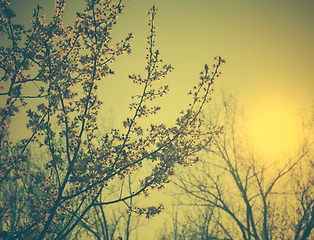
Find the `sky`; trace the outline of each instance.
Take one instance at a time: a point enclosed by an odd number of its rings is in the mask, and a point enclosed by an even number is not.
[[[205,63],[212,64],[212,60],[215,55],[220,55],[228,61],[222,68],[223,74],[216,82],[215,86],[217,98],[221,89],[237,93],[240,102],[248,111],[251,117],[249,124],[253,138],[258,146],[269,155],[275,155],[294,144],[297,134],[295,128],[297,110],[301,108],[309,109],[313,104],[314,77],[313,79],[314,62],[314,1],[310,0],[297,1],[293,0],[268,0],[260,1],[238,0],[197,0],[193,1],[181,0],[131,0],[125,3],[125,7],[113,32],[114,40],[124,39],[130,31],[136,36],[132,42],[132,54],[122,56],[111,66],[116,74],[104,80],[100,87],[101,96],[105,103],[102,114],[112,109],[115,121],[120,127],[122,121],[129,114],[128,107],[132,93],[138,90],[128,79],[128,74],[145,74],[146,38],[149,33],[147,10],[154,4],[158,9],[156,18],[157,34],[157,46],[165,63],[170,63],[175,67],[175,71],[170,74],[164,82],[170,86],[170,93],[159,102],[163,109],[156,119],[151,120],[172,124],[180,111],[186,107],[190,100],[187,94],[192,87],[198,82],[198,75]],[[53,8],[53,1],[43,0],[12,0],[12,7],[22,21],[26,23],[30,21],[32,8],[39,2],[44,5],[48,20]],[[65,23],[71,25],[74,21],[75,12],[84,9],[84,0],[66,0]],[[19,130],[12,134],[21,134]]]
[[[226,59],[227,63],[222,67],[223,75],[216,82],[215,87],[217,96],[221,89],[238,93],[239,101],[249,111],[251,118],[249,125],[255,142],[260,146],[262,151],[278,154],[281,150],[293,144],[296,134],[294,130],[296,119],[295,114],[299,108],[310,108],[313,104],[314,78],[313,80],[314,44],[314,2],[310,0],[298,1],[291,0],[265,1],[232,0],[214,1],[208,0],[186,1],[164,0],[132,0],[125,3],[125,7],[113,32],[114,40],[124,39],[130,31],[134,34],[135,38],[132,42],[132,54],[122,56],[111,66],[116,74],[104,80],[100,88],[102,97],[105,102],[103,115],[113,108],[114,119],[119,125],[129,113],[127,109],[131,94],[139,90],[130,81],[127,76],[132,73],[145,75],[146,37],[149,33],[147,10],[154,4],[158,9],[156,18],[157,34],[157,46],[165,63],[170,63],[175,67],[175,71],[169,75],[165,81],[170,87],[170,93],[159,102],[162,107],[162,111],[155,120],[173,124],[178,113],[187,106],[189,99],[186,93],[198,82],[198,75],[205,63],[212,64],[212,60],[215,55],[219,55]],[[12,0],[12,7],[23,22],[28,23],[31,19],[31,11],[38,2],[44,6],[47,19],[52,15],[53,7],[53,1],[43,0]],[[84,9],[84,1],[67,0],[64,16],[64,24],[73,24],[75,12]]]

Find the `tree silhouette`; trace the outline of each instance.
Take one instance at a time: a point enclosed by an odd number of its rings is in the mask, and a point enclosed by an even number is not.
[[[199,162],[188,171],[179,171],[173,181],[180,190],[181,196],[180,207],[187,207],[180,222],[175,224],[189,227],[183,229],[191,233],[194,228],[200,228],[206,224],[206,232],[198,231],[197,237],[188,239],[290,239],[300,240],[312,239],[313,235],[314,222],[313,170],[313,117],[301,125],[306,127],[299,150],[293,155],[284,155],[279,159],[265,159],[263,155],[255,150],[246,128],[246,117],[233,94],[229,96],[224,95],[219,107],[210,109],[204,116],[208,125],[223,124],[225,128],[223,134],[213,136],[213,143],[200,158]],[[196,218],[200,223],[195,220],[190,223],[186,220]],[[206,214],[210,211],[210,219]]]
[[[143,194],[147,196],[150,189],[163,188],[173,174],[176,164],[187,166],[197,161],[196,153],[211,143],[212,136],[221,132],[221,127],[207,128],[200,117],[204,104],[210,100],[214,79],[220,75],[219,68],[226,61],[220,57],[214,57],[215,63],[212,70],[206,65],[201,73],[199,82],[189,93],[192,97],[191,102],[187,108],[181,112],[173,126],[169,127],[162,123],[152,124],[147,128],[140,125],[139,118],[157,114],[161,106],[150,105],[152,101],[168,93],[168,85],[154,86],[174,69],[171,65],[162,63],[159,50],[155,50],[155,40],[156,28],[154,22],[157,9],[153,6],[148,12],[149,17],[150,33],[147,39],[146,76],[130,74],[128,78],[142,89],[142,94],[133,96],[129,108],[131,114],[124,119],[122,129],[113,128],[97,142],[99,108],[103,103],[98,97],[98,83],[108,76],[115,73],[110,69],[110,64],[123,54],[131,52],[130,41],[133,37],[131,33],[124,39],[112,44],[112,31],[123,9],[122,0],[116,2],[95,0],[86,0],[86,10],[77,14],[74,26],[63,26],[62,17],[65,6],[64,0],[56,0],[55,5],[55,12],[50,22],[45,22],[45,16],[41,14],[43,7],[39,5],[33,12],[32,28],[26,29],[23,25],[12,23],[16,13],[10,8],[10,0],[1,0],[0,31],[10,39],[10,46],[0,48],[0,66],[3,71],[1,90],[0,95],[7,98],[0,110],[1,115],[0,144],[1,149],[0,178],[1,195],[0,218],[3,239],[68,239],[78,226],[89,226],[88,213],[98,207],[102,207],[121,202],[126,204],[127,211],[150,217],[161,212],[163,205],[144,207],[129,204],[131,199],[135,196]],[[28,121],[26,126],[31,132],[30,136],[15,143],[10,139],[10,123],[18,114],[21,107],[25,107],[32,98],[39,103],[36,109],[28,109],[26,113]],[[149,163],[146,176],[139,179],[139,185],[130,192],[121,183],[120,194],[108,198],[102,198],[102,194],[112,183],[114,179],[118,179],[123,183],[126,177],[143,168]],[[40,166],[33,167],[31,148],[41,148],[48,153],[48,159],[43,159]],[[27,83],[34,87],[32,95],[24,91],[24,87]],[[18,189],[18,196],[14,190],[13,185]]]

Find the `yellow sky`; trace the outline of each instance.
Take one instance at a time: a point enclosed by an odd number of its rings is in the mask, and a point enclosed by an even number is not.
[[[124,38],[130,31],[136,36],[132,43],[132,54],[120,58],[111,66],[116,74],[105,80],[101,86],[100,91],[107,104],[103,110],[114,109],[116,122],[120,123],[129,113],[127,109],[132,91],[137,91],[126,75],[144,73],[146,48],[145,39],[149,33],[147,11],[154,3],[158,9],[156,24],[158,28],[157,33],[157,46],[165,63],[170,63],[176,68],[165,81],[170,85],[171,92],[161,102],[163,109],[157,120],[171,124],[175,119],[178,112],[185,108],[188,101],[187,91],[198,81],[198,74],[202,69],[205,63],[211,64],[213,56],[220,55],[227,60],[227,64],[223,66],[223,75],[216,83],[215,89],[225,88],[237,91],[241,104],[248,108],[252,117],[250,124],[254,138],[261,149],[272,153],[285,148],[293,143],[295,137],[294,126],[295,122],[294,115],[298,108],[310,108],[313,103],[314,77],[313,79],[314,61],[314,0],[297,1],[293,0],[268,0],[262,1],[240,0],[198,0],[194,1],[186,0],[130,0],[125,5],[124,13],[120,16],[114,34],[115,39]],[[38,2],[44,4],[48,18],[54,1],[44,0],[13,0],[12,6],[25,23],[30,21],[32,7]],[[65,13],[67,24],[72,24],[74,20],[74,13],[82,9],[84,5],[83,1],[75,0],[66,0],[68,8]],[[14,134],[18,135],[21,131],[17,126],[18,131]]]
[[[217,54],[227,59],[227,63],[223,68],[223,77],[217,81],[216,88],[232,89],[238,92],[241,104],[248,108],[252,117],[251,123],[253,138],[263,151],[276,154],[293,143],[295,135],[294,128],[296,110],[301,107],[310,108],[313,100],[314,80],[312,72],[314,60],[314,15],[314,1],[308,1],[297,2],[293,1],[182,1],[138,1],[134,0],[127,3],[124,15],[120,17],[120,23],[117,27],[117,38],[122,38],[126,32],[132,31],[136,37],[133,43],[133,54],[122,58],[117,62],[115,67],[118,72],[121,61],[127,73],[143,73],[145,49],[143,48],[148,29],[146,25],[146,11],[152,4],[156,4],[158,10],[156,23],[158,27],[157,34],[157,44],[165,61],[174,64],[175,70],[168,78],[171,89],[169,96],[165,96],[163,110],[159,120],[174,119],[177,112],[186,106],[188,99],[186,94],[188,90],[197,80],[199,71],[206,62],[211,63],[212,57]],[[122,100],[122,96],[129,96],[129,87],[123,89],[110,89],[113,98],[122,102],[117,112],[124,113],[124,107],[129,99]],[[128,86],[122,72],[117,81]]]
[[[185,107],[189,100],[186,94],[191,87],[197,82],[199,73],[205,63],[211,64],[212,56],[219,55],[227,59],[227,64],[223,66],[223,77],[217,81],[216,88],[232,89],[238,92],[241,104],[248,108],[254,121],[250,122],[258,128],[253,130],[259,143],[267,140],[264,129],[276,129],[279,123],[291,129],[293,122],[291,118],[298,108],[302,107],[309,108],[313,100],[312,93],[314,89],[313,69],[314,57],[314,2],[310,0],[300,1],[285,0],[277,1],[259,1],[237,0],[212,1],[208,0],[188,1],[164,0],[132,0],[125,3],[124,13],[119,18],[114,34],[116,40],[124,38],[130,31],[136,36],[132,43],[132,54],[121,58],[111,66],[116,74],[105,80],[101,85],[102,98],[106,101],[105,111],[113,107],[117,123],[121,122],[129,113],[127,109],[131,93],[137,90],[126,76],[130,74],[144,74],[146,48],[145,39],[149,32],[147,11],[154,3],[158,9],[156,24],[158,28],[157,33],[157,46],[164,61],[173,65],[176,70],[165,80],[170,86],[170,94],[160,101],[163,109],[157,120],[172,124],[178,112]],[[29,1],[13,0],[12,6],[25,23],[30,20],[32,7],[37,1]],[[65,15],[66,24],[72,24],[74,20],[73,16],[84,7],[84,2],[68,0]],[[53,1],[42,0],[48,20],[53,8]]]

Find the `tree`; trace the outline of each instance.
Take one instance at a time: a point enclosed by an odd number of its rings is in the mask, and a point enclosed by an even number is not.
[[[112,240],[117,238],[115,237],[121,237],[126,240],[131,239],[137,239],[138,228],[146,223],[143,218],[132,212],[127,212],[124,205],[120,203],[108,206],[99,205],[93,207],[93,210],[88,212],[86,217],[89,221],[82,223],[81,228],[76,230],[75,232],[80,233],[82,236],[91,235],[95,237],[95,239],[101,239]],[[135,184],[132,181],[136,175],[131,177],[132,176],[128,175],[123,183],[118,180],[114,180],[110,188],[104,190],[97,201],[97,202],[101,202],[105,200],[115,194],[115,198],[119,198],[120,192],[124,184],[128,187],[124,190],[129,192],[130,196],[132,193],[132,189]],[[127,202],[128,205],[138,205],[138,199],[134,197],[130,197]]]
[[[313,166],[313,140],[305,136],[298,152],[292,156],[282,156],[282,159],[267,159],[255,150],[246,128],[246,119],[245,115],[239,106],[235,97],[224,95],[220,108],[212,109],[205,115],[206,123],[210,126],[217,124],[224,124],[224,134],[214,135],[212,144],[192,171],[182,171],[177,174],[174,183],[180,189],[183,196],[186,194],[190,197],[182,197],[182,201],[192,209],[201,209],[205,215],[209,210],[212,214],[207,229],[209,234],[214,229],[220,228],[219,234],[208,239],[300,239],[307,239],[312,236],[314,209],[313,182],[312,178]],[[200,221],[205,223],[205,217]],[[313,129],[304,132],[313,132]],[[200,237],[194,239],[205,239]]]
[[[291,172],[291,176],[289,180],[291,191],[294,197],[290,197],[285,201],[294,207],[287,207],[287,211],[289,214],[288,222],[291,229],[294,229],[295,235],[295,239],[305,240],[306,239],[310,239],[313,235],[312,231],[314,227],[314,184],[313,180],[314,164],[314,153],[313,149],[314,139],[314,108],[310,111],[306,111],[300,112],[301,123],[301,127],[302,137],[307,153],[303,161]]]
[[[64,0],[57,0],[55,4],[55,14],[50,22],[45,22],[45,17],[41,13],[44,7],[38,6],[33,12],[32,28],[26,29],[23,25],[14,23],[15,12],[10,8],[10,0],[1,0],[0,31],[10,39],[10,46],[0,48],[0,66],[4,73],[1,79],[1,96],[7,97],[0,111],[1,115],[0,144],[1,149],[0,178],[1,189],[8,189],[16,185],[23,194],[17,200],[10,190],[7,196],[1,195],[0,221],[3,239],[67,239],[78,226],[88,226],[88,213],[99,207],[104,207],[118,203],[125,203],[129,213],[143,214],[148,218],[161,212],[163,205],[143,207],[133,205],[127,201],[141,194],[147,196],[150,189],[162,189],[174,172],[175,164],[187,166],[197,161],[196,153],[211,143],[213,134],[221,133],[221,127],[206,129],[200,116],[201,111],[210,98],[214,81],[220,74],[219,68],[226,61],[220,57],[214,57],[215,63],[211,71],[206,63],[201,73],[199,82],[191,91],[192,98],[189,106],[183,110],[174,125],[168,128],[164,123],[152,124],[147,128],[140,125],[139,119],[158,113],[161,107],[151,105],[152,101],[168,93],[168,84],[156,88],[156,83],[166,77],[173,69],[171,65],[162,63],[159,50],[155,50],[155,40],[156,28],[154,22],[157,9],[153,6],[148,12],[149,17],[150,33],[147,39],[146,76],[131,74],[128,79],[141,88],[142,93],[134,96],[129,106],[130,114],[123,122],[123,129],[113,129],[97,141],[99,107],[104,103],[98,97],[98,82],[107,76],[115,73],[110,68],[110,64],[123,54],[131,52],[130,42],[134,35],[130,33],[125,39],[113,44],[111,33],[123,9],[122,0],[115,1],[86,0],[86,10],[77,14],[74,26],[62,26],[62,16],[65,5]],[[36,100],[38,104],[36,109],[27,109],[27,127],[31,132],[30,136],[16,143],[11,142],[9,129],[11,120],[17,116],[21,107],[25,107],[30,100]],[[102,198],[104,191],[110,187],[114,180],[120,180],[122,184],[126,177],[144,168],[147,175],[139,179],[140,184],[128,192],[121,183],[120,194]],[[33,156],[30,151],[32,147],[41,148],[48,153],[48,159],[42,159],[42,166],[30,168]],[[11,210],[18,206],[25,206],[19,213],[19,221],[12,221],[14,214]],[[23,90],[26,83],[34,87],[30,94]]]
[[[172,211],[170,214],[170,219],[168,218],[164,225],[165,226],[160,227],[159,233],[154,239],[171,240],[185,240],[189,239],[198,240],[227,240],[231,239],[229,235],[217,220],[217,215],[215,215],[216,207],[210,207],[198,206],[193,200],[193,205],[188,206],[183,202],[178,201],[173,204]],[[182,201],[182,196],[176,196],[176,199],[181,199]],[[229,236],[226,238],[219,238],[224,235]]]

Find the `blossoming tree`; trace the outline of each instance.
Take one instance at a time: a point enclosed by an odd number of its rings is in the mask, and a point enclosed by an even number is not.
[[[130,41],[134,36],[130,33],[125,39],[113,44],[111,34],[119,15],[123,9],[122,0],[116,1],[86,0],[86,10],[77,14],[74,26],[62,26],[62,16],[65,5],[64,0],[56,0],[55,5],[55,12],[51,21],[47,23],[41,14],[43,7],[39,6],[33,10],[32,28],[26,29],[23,25],[12,23],[16,13],[10,8],[10,0],[1,0],[0,31],[10,39],[10,46],[0,48],[0,67],[3,71],[0,96],[6,98],[0,109],[0,189],[0,218],[1,234],[4,239],[66,239],[80,223],[88,224],[87,213],[97,207],[102,207],[121,202],[126,204],[127,211],[145,215],[149,218],[162,210],[163,206],[142,207],[128,204],[128,199],[141,194],[147,195],[150,190],[156,188],[163,188],[173,174],[176,164],[187,166],[196,161],[198,152],[211,143],[212,135],[221,133],[222,127],[206,128],[199,116],[204,104],[210,100],[214,79],[220,75],[219,68],[226,61],[220,57],[214,57],[215,64],[211,70],[206,63],[200,75],[200,79],[190,92],[192,102],[181,112],[173,126],[169,127],[162,123],[143,127],[137,119],[159,113],[160,106],[150,105],[154,100],[168,93],[169,89],[167,85],[155,86],[157,81],[162,81],[173,68],[170,64],[163,64],[158,50],[155,50],[155,26],[154,22],[156,11],[154,6],[148,11],[150,28],[145,76],[132,74],[128,78],[135,84],[142,88],[142,94],[133,96],[130,106],[130,115],[125,118],[122,129],[115,128],[96,142],[96,137],[99,133],[97,121],[100,107],[103,103],[98,96],[98,83],[107,76],[114,73],[110,68],[110,64],[123,54],[131,52]],[[110,199],[100,197],[114,178],[123,181],[126,176],[140,170],[147,161],[152,166],[146,176],[140,179],[138,186],[134,191],[122,191],[117,197]],[[27,109],[27,127],[31,132],[30,136],[17,142],[13,142],[10,137],[10,123],[13,118],[20,117],[18,113],[21,107],[25,107],[30,99],[37,99],[37,109]],[[42,166],[33,167],[31,147],[43,148],[48,154],[48,159],[42,159]],[[34,87],[32,96],[23,87],[28,83]]]

